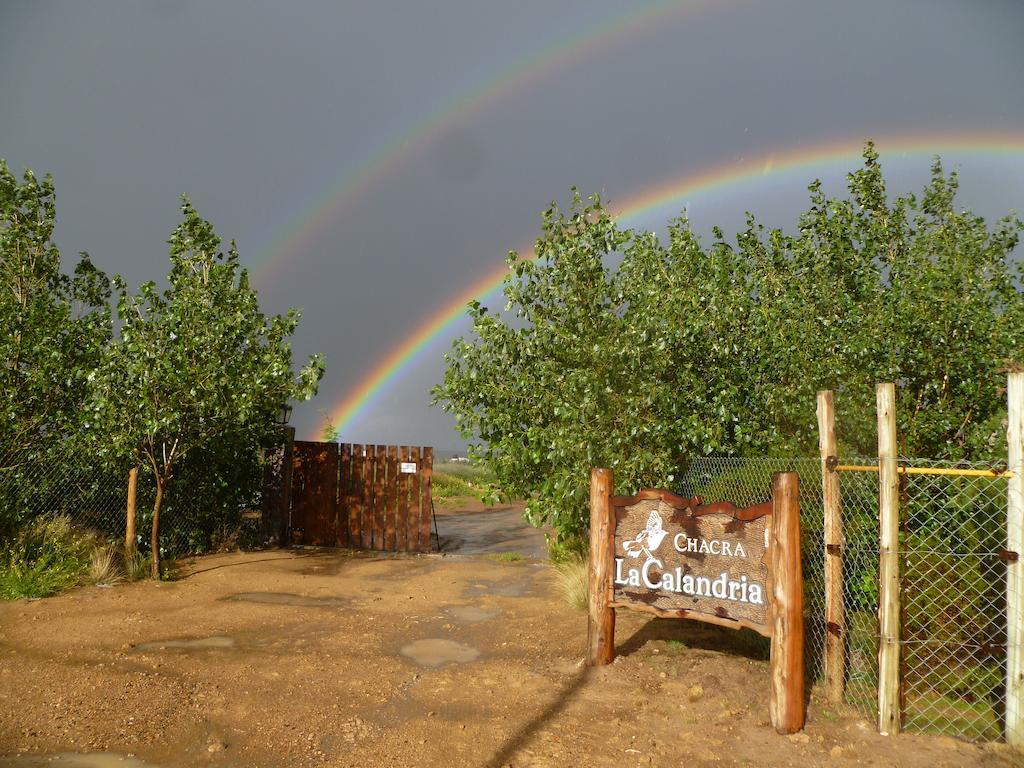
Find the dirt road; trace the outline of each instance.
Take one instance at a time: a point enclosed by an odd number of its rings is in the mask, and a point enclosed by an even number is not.
[[[0,755],[0,766],[384,766],[810,766],[1001,766],[1014,764],[1015,755],[1004,748],[981,748],[949,740],[912,736],[884,740],[868,724],[812,700],[808,730],[794,738],[778,737],[767,725],[767,668],[740,636],[696,625],[624,615],[619,623],[617,664],[590,672],[579,666],[585,643],[585,618],[557,598],[551,568],[537,561],[504,563],[488,557],[384,556],[278,551],[196,559],[179,582],[82,589],[53,599],[0,604]],[[62,753],[92,753],[87,759]]]

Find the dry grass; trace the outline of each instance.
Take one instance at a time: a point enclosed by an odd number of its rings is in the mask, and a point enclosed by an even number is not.
[[[587,557],[577,555],[554,565],[557,588],[568,605],[577,610],[586,611],[588,606],[588,590],[589,570]]]
[[[97,584],[112,585],[121,582],[125,577],[119,562],[119,546],[111,542],[93,547],[88,568],[88,577],[91,582]]]

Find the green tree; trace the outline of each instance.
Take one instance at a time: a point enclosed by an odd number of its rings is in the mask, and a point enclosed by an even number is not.
[[[1023,225],[1011,216],[990,229],[982,218],[956,208],[957,175],[946,175],[937,159],[924,195],[889,198],[874,146],[867,144],[862,168],[848,175],[848,198],[827,199],[817,181],[810,186],[810,206],[793,234],[762,228],[752,215],[732,245],[718,229],[705,248],[684,218],[672,222],[665,243],[652,234],[619,229],[595,197],[585,202],[576,194],[568,214],[553,205],[544,214],[535,263],[510,253],[504,316],[475,303],[470,308],[475,338],[456,340],[434,400],[452,412],[477,456],[491,466],[505,490],[529,499],[528,518],[535,523],[551,522],[563,536],[579,541],[586,524],[588,469],[594,465],[612,466],[622,490],[650,484],[671,485],[674,474],[696,455],[813,454],[816,444],[814,393],[823,387],[838,390],[844,452],[874,452],[874,382],[898,381],[903,453],[938,458],[989,459],[1001,453],[1003,367],[1022,359],[1024,300],[1010,256]]]
[[[98,361],[101,345],[110,337],[109,283],[83,253],[72,276],[61,273],[61,254],[52,241],[56,210],[53,181],[48,175],[40,182],[31,171],[26,171],[20,184],[5,162],[0,159],[0,329],[0,470],[9,475],[28,471],[28,465],[41,466],[59,450],[65,463],[75,461],[75,455],[63,448],[80,434],[83,425],[81,407],[86,397],[87,377]],[[31,505],[4,500],[0,530],[16,525]],[[2,482],[4,489],[26,490],[26,482]]]
[[[149,466],[156,483],[151,526],[152,576],[160,575],[159,516],[166,492],[179,466],[194,453],[221,444],[259,446],[269,439],[274,415],[284,401],[312,398],[325,368],[321,357],[315,356],[294,376],[289,339],[296,329],[300,315],[295,309],[282,316],[263,316],[233,243],[225,256],[213,228],[184,198],[182,208],[183,220],[170,238],[169,288],[160,293],[153,282],[144,283],[136,295],[128,294],[122,281],[118,281],[120,338],[106,348],[94,378],[90,414],[101,451]]]

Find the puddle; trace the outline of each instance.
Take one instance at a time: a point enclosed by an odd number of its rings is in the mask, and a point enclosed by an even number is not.
[[[467,587],[462,594],[466,597],[479,597],[489,595],[494,595],[506,597],[522,597],[527,591],[530,585],[528,579],[518,579],[506,581],[479,580]]]
[[[484,621],[493,618],[499,614],[500,610],[488,610],[470,605],[455,605],[447,608],[446,611],[454,620],[466,623],[475,623]]]
[[[317,597],[305,596],[287,593],[265,592],[250,592],[237,594],[221,598],[226,601],[236,601],[275,605],[283,605],[307,607],[333,607],[346,605],[350,602],[346,598],[334,597]]]
[[[547,558],[547,548],[543,530],[532,526],[524,520],[521,509],[517,507],[503,507],[477,512],[443,514],[436,520],[441,539],[441,551],[448,554],[469,555],[495,554],[505,552],[517,552],[528,558],[543,559]]]
[[[136,645],[134,650],[145,651],[173,649],[192,650],[222,649],[235,647],[235,639],[227,636],[210,636],[212,637],[189,639],[162,640],[143,643]]]
[[[401,648],[401,654],[411,659],[422,666],[436,668],[448,663],[466,663],[476,660],[480,655],[480,650],[451,640],[433,638],[417,640]]]
[[[0,757],[0,768],[45,768],[51,766],[58,766],[64,768],[158,768],[153,764],[144,762],[136,758],[110,753],[60,753],[54,755],[36,756]]]

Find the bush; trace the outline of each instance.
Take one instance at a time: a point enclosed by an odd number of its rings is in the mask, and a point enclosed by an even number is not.
[[[0,598],[42,597],[54,594],[80,583],[90,564],[90,555],[95,543],[94,536],[74,529],[68,516],[38,518],[27,525],[0,553]]]

